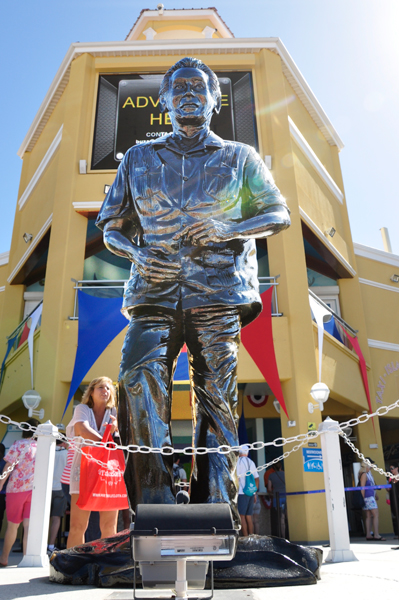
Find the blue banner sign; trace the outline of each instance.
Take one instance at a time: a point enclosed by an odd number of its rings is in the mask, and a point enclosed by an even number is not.
[[[304,472],[323,472],[323,466],[322,451],[321,449],[307,448],[302,449],[303,454]]]

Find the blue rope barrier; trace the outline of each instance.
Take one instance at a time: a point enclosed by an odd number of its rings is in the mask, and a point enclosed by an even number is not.
[[[386,489],[391,489],[391,484],[385,484],[387,485],[369,486],[359,487],[361,486],[344,488],[345,492],[361,490],[367,490],[373,489],[377,490]],[[310,494],[325,493],[325,489],[316,490],[296,492],[280,493],[280,497],[284,496],[288,496],[301,495]]]

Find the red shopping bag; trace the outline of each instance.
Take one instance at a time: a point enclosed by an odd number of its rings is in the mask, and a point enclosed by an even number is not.
[[[119,449],[115,450],[107,447],[99,447],[87,446],[83,448],[84,453],[81,457],[79,496],[77,503],[78,507],[83,510],[98,511],[107,511],[120,510],[129,508],[125,484],[123,475],[125,470],[125,464],[123,451]],[[110,432],[112,426],[107,424],[102,441],[105,443],[112,440]],[[104,465],[99,465],[95,460],[99,460]]]

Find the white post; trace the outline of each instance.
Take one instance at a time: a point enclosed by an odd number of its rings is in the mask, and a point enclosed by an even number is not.
[[[21,567],[44,567],[49,565],[49,560],[47,554],[47,543],[49,524],[53,476],[55,452],[57,428],[49,420],[46,423],[38,426],[37,431],[38,440],[35,461],[34,479],[33,488],[26,554],[18,566]]]
[[[188,586],[187,582],[186,567],[186,559],[180,559],[176,561],[176,571],[177,571],[175,584],[176,600],[185,600],[188,598],[187,593]]]
[[[350,548],[350,544],[344,487],[341,455],[340,451],[338,431],[339,423],[327,416],[326,420],[319,425],[318,431],[322,433],[321,440],[325,486],[330,546],[330,551],[326,558],[326,562],[344,562],[358,560]],[[331,428],[336,428],[337,433],[327,431]]]

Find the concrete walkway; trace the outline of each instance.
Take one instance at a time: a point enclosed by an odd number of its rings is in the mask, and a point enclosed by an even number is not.
[[[215,590],[215,600],[334,600],[345,598],[368,600],[375,598],[385,598],[394,597],[399,591],[399,545],[398,540],[389,539],[385,542],[367,542],[363,540],[354,540],[351,547],[359,561],[353,562],[328,564],[324,563],[321,569],[321,579],[317,585],[235,590]],[[0,600],[47,598],[53,600],[127,600],[133,598],[133,591],[129,589],[105,589],[88,586],[68,586],[50,583],[48,579],[48,569],[38,568],[18,568],[17,565],[22,558],[22,554],[11,552],[10,557],[10,567],[0,570]],[[153,592],[143,592],[139,589],[138,596],[157,597]],[[323,548],[324,556],[328,554],[328,549]]]

